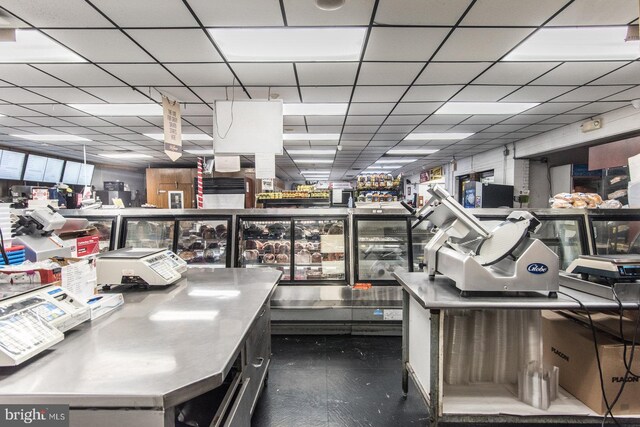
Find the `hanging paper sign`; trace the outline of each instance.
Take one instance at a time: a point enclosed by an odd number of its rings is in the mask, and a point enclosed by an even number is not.
[[[180,104],[176,101],[173,101],[163,95],[162,100],[163,104],[164,126],[164,150],[168,157],[174,162],[182,156],[181,122]]]
[[[241,170],[240,156],[228,156],[216,155],[215,160],[215,171],[222,173],[237,172]]]
[[[262,179],[262,191],[273,191],[274,189],[274,180],[272,179]]]
[[[255,173],[256,179],[264,179],[275,178],[275,154],[271,153],[255,153]]]

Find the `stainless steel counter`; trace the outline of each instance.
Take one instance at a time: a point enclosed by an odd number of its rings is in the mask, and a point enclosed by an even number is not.
[[[239,352],[240,348],[260,310],[270,298],[282,273],[272,269],[231,269],[195,268],[188,271],[187,278],[172,286],[144,291],[130,291],[125,293],[125,305],[116,311],[67,335],[64,341],[34,360],[19,367],[0,370],[0,403],[69,404],[72,408],[169,408],[221,385]]]
[[[429,280],[428,274],[421,272],[402,272],[393,274],[406,292],[425,309],[546,309],[550,310],[569,309],[580,309],[580,305],[576,301],[562,293],[572,296],[582,302],[586,308],[597,310],[618,310],[618,303],[612,299],[607,299],[565,287],[563,284],[576,279],[560,276],[560,292],[557,298],[550,298],[542,294],[531,293],[515,296],[488,296],[482,295],[462,297],[451,279],[440,275],[436,276],[434,280]],[[639,309],[638,302],[623,301],[623,308],[634,310]]]

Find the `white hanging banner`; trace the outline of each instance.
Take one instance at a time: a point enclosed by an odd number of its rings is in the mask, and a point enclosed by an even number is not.
[[[262,179],[262,191],[273,191],[274,189],[274,179]]]
[[[255,173],[256,179],[268,179],[276,177],[275,172],[275,153],[255,153]]]
[[[174,162],[182,156],[181,122],[180,105],[178,101],[173,101],[163,95],[162,98],[164,122],[164,150],[168,157]]]
[[[231,156],[215,155],[215,171],[223,173],[228,172],[237,172],[241,170],[240,156]]]

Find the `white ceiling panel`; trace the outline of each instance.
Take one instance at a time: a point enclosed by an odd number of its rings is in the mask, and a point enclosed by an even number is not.
[[[376,132],[378,130],[379,126],[373,125],[348,125],[344,127],[344,132],[347,133],[363,133],[372,134]]]
[[[279,2],[278,0],[236,0],[232,1],[224,0],[189,0],[189,3],[199,18],[202,22],[204,26],[218,26],[222,27],[233,26],[282,26],[283,22]]]
[[[350,87],[302,87],[301,89],[303,101],[306,102],[348,102],[351,94],[352,88]]]
[[[102,29],[89,30],[83,29],[75,30],[47,30],[45,32],[71,49],[93,62],[151,62],[154,61],[128,38],[118,30]]]
[[[536,123],[540,121],[554,117],[553,115],[534,115],[520,114],[507,119],[502,123],[507,124],[531,124]]]
[[[517,84],[524,85],[537,78],[560,63],[548,62],[501,62],[494,65],[474,81],[474,83],[487,84]]]
[[[501,100],[507,102],[544,102],[561,95],[575,88],[575,86],[525,86]]]
[[[91,64],[37,64],[36,67],[74,86],[116,86],[123,85],[123,83],[98,67]]]
[[[436,63],[432,62],[425,69],[416,82],[416,84],[466,84],[472,80],[491,64],[487,62],[455,63]]]
[[[371,17],[374,2],[370,0],[353,0],[347,1],[343,7],[336,11],[325,11],[318,8],[314,2],[295,0],[284,0],[285,9],[288,25],[293,26],[323,26],[330,22],[332,26],[348,25],[352,26],[359,25],[368,25]]]
[[[471,85],[466,87],[452,98],[452,101],[471,102],[495,102],[518,88],[514,86],[495,86]]]
[[[289,125],[294,126],[304,126],[305,124],[304,120],[305,120],[304,116],[283,116],[283,124],[285,127]]]
[[[98,103],[103,101],[81,90],[70,87],[54,87],[52,88],[30,88],[34,91],[41,95],[55,100],[61,103]]]
[[[403,101],[447,101],[461,89],[464,87],[461,85],[441,85],[437,86],[414,86],[409,90],[407,94],[403,99]]]
[[[245,85],[263,85],[267,86],[280,85],[286,86],[288,85],[295,86],[296,82],[292,63],[271,63],[267,64],[261,63],[236,63],[231,65],[241,82]]]
[[[435,61],[493,61],[497,60],[504,55],[532,32],[534,29],[524,28],[457,28],[435,57]]]
[[[36,27],[52,27],[74,28],[107,27],[112,27],[108,20],[103,17],[96,10],[83,0],[30,1],[18,0],[3,0],[1,6],[21,19]]]
[[[426,114],[404,115],[396,114],[396,110],[395,112],[386,119],[385,124],[390,125],[416,125],[422,122],[427,116]]]
[[[21,88],[9,87],[0,87],[0,100],[10,103],[22,104],[25,103],[50,103],[50,100],[34,93]]]
[[[205,34],[201,29],[165,29],[157,30],[127,30],[127,33],[133,37],[137,42],[160,62],[222,62],[223,60]]]
[[[485,124],[483,125],[499,123],[509,118],[509,115],[487,115],[482,114],[478,115],[474,115],[463,121],[464,124]]]
[[[188,87],[184,86],[163,87],[159,87],[154,90],[148,86],[139,86],[137,88],[145,93],[150,95],[154,100],[158,102],[162,102],[162,94],[172,99],[177,100],[181,102],[201,102],[197,95],[192,92]]]
[[[640,61],[636,61],[629,64],[620,69],[613,72],[593,82],[593,84],[640,84]]]
[[[31,123],[32,118],[30,117],[23,120],[15,118],[7,117],[0,117],[0,126],[7,127],[13,127],[28,126],[26,127],[38,126],[33,123]]]
[[[103,68],[107,71],[128,84],[133,86],[146,85],[155,85],[176,86],[180,84],[174,77],[161,66],[156,64],[104,64]]]
[[[196,103],[188,103],[183,106],[183,113],[186,115],[205,115],[212,114],[212,109],[208,104]]]
[[[399,101],[406,88],[405,86],[357,86],[354,93],[353,102],[395,102]]]
[[[128,87],[88,87],[84,90],[109,103],[147,103],[151,101],[148,97]]]
[[[387,134],[392,133],[396,134],[399,133],[406,133],[404,134],[411,132],[415,127],[416,126],[412,124],[408,125],[388,125],[386,124],[380,128],[379,132],[383,134]]]
[[[380,125],[385,119],[387,115],[377,115],[363,116],[349,115],[346,120],[346,124],[353,125]]]
[[[625,63],[615,62],[591,62],[587,63],[581,62],[566,62],[533,82],[534,85],[581,85],[591,81],[622,66]]]
[[[472,116],[460,115],[432,115],[424,122],[427,124],[457,124],[464,121],[466,119]]]
[[[387,115],[395,105],[395,103],[352,103],[349,110],[349,114],[356,115]]]
[[[137,0],[133,1],[127,0],[92,0],[93,4],[97,7],[120,27],[180,27],[195,26],[198,25],[181,0]]]
[[[631,87],[632,86],[584,86],[576,89],[555,99],[555,101],[562,102],[587,101],[595,101],[612,95],[615,93],[620,92]]]
[[[186,84],[192,86],[231,86],[234,78],[233,75],[226,65],[222,63],[214,64],[168,64],[167,68],[173,72],[178,78]]]
[[[299,96],[297,87],[247,87],[247,90],[250,92],[252,99],[282,99],[286,103],[297,103],[301,102]]]
[[[342,125],[344,121],[344,116],[307,116],[306,119],[308,125],[315,125],[313,126],[322,125]]]
[[[394,61],[427,61],[435,51],[447,33],[447,29],[441,28],[402,28],[374,27],[371,32],[365,55],[365,60]]]
[[[501,26],[507,24],[513,26],[539,26],[561,8],[565,4],[556,0],[538,0],[534,1],[526,0],[478,0],[470,11],[463,20],[461,25],[466,26]]]
[[[580,0],[574,2],[548,24],[551,26],[576,26],[599,25],[625,25],[638,17],[638,2],[635,0],[615,0],[615,7],[609,0]]]
[[[43,114],[39,112],[26,108],[20,106],[7,104],[5,105],[0,105],[0,114],[7,116],[23,117],[36,116],[42,116]]]
[[[571,111],[572,114],[599,114],[616,109],[629,106],[629,102],[595,102],[584,106]]]
[[[300,83],[301,86],[310,85],[353,85],[358,65],[358,63],[297,63],[296,66]]]
[[[44,104],[39,104],[29,105],[30,109],[36,110],[48,115],[59,117],[67,117],[88,116],[88,114],[79,110],[64,105],[58,104],[46,103]]]
[[[430,114],[436,111],[442,104],[442,102],[402,102],[397,105],[397,107],[393,110],[393,114],[397,114],[401,115],[406,114],[412,114],[425,115]]]
[[[606,101],[629,101],[637,99],[640,99],[640,86],[635,87],[616,94],[612,96],[605,98]]]
[[[19,86],[66,86],[66,84],[58,79],[50,76],[39,70],[26,64],[0,64],[0,80],[4,80],[14,85]]]
[[[459,19],[470,3],[470,0],[381,0],[379,4],[376,16],[376,22],[381,24],[394,25],[454,25]]]
[[[231,87],[227,88],[223,87],[192,87],[192,90],[198,94],[202,99],[209,103],[212,103],[216,100],[221,100],[232,99],[233,92]],[[241,88],[235,87],[235,99],[248,99],[248,98]],[[207,113],[210,114],[211,110]],[[189,114],[195,114],[194,112]]]
[[[590,115],[582,114],[565,114],[563,115],[557,115],[543,121],[542,123],[553,123],[568,124],[573,123],[587,119],[591,116]]]
[[[368,63],[363,63],[358,79],[358,85],[408,85],[414,80],[424,65],[424,63],[376,63],[370,62]]]
[[[65,120],[53,117],[30,117],[29,120],[31,122],[43,126],[55,126],[64,127],[69,126],[69,123]],[[51,132],[54,133],[64,133],[62,132]],[[37,131],[40,133],[40,130]],[[47,132],[42,132],[45,133]]]

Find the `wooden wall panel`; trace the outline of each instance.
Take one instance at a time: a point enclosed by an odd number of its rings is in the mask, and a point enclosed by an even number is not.
[[[147,197],[147,202],[161,208],[168,208],[168,191],[184,191],[184,208],[195,208],[193,179],[197,176],[197,170],[194,168],[148,168],[146,171]]]

